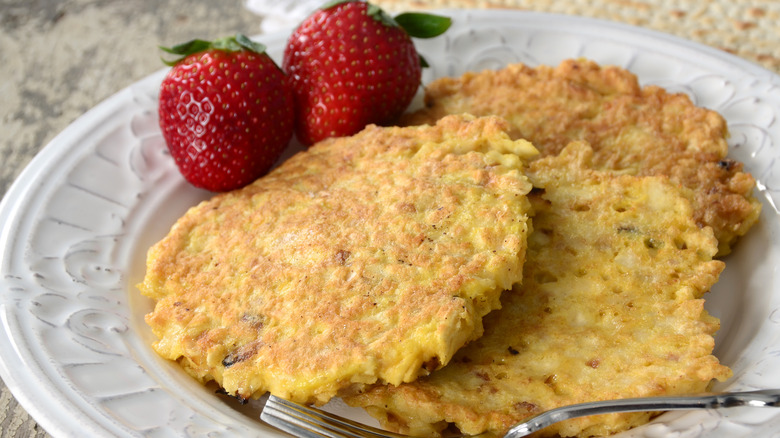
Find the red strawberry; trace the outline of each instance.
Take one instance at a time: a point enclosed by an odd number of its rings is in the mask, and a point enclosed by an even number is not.
[[[425,14],[402,14],[394,19],[376,6],[362,1],[340,0],[329,3],[306,19],[292,34],[285,49],[283,67],[292,80],[296,99],[296,135],[302,143],[308,145],[328,137],[354,134],[370,123],[384,125],[393,123],[409,105],[421,82],[421,60],[410,37],[432,37],[442,33],[451,25],[448,18]]]
[[[184,57],[174,63],[161,85],[159,100],[159,122],[169,150],[183,176],[195,186],[213,191],[227,191],[244,186],[266,173],[278,159],[293,135],[294,115],[292,88],[285,74],[264,51],[265,46],[251,41],[243,35],[210,42],[197,40],[164,50]]]

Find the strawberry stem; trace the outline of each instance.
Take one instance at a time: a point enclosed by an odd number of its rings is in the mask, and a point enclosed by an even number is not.
[[[400,27],[399,25],[392,17],[379,7],[370,3],[368,3],[366,12],[368,16],[382,23],[387,26],[396,27]]]

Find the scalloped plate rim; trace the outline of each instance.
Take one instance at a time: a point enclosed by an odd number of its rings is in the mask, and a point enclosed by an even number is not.
[[[0,266],[5,274],[15,261],[7,253],[7,248],[16,246],[14,235],[18,228],[26,227],[22,220],[26,210],[37,201],[29,196],[48,189],[44,181],[46,171],[58,167],[59,158],[79,149],[79,145],[72,145],[72,140],[91,128],[93,123],[111,112],[122,108],[133,100],[131,88],[136,87],[147,87],[159,81],[167,69],[163,69],[146,77],[110,96],[78,118],[47,144],[23,170],[0,201],[0,241],[3,245],[3,252],[0,256]],[[12,312],[8,303],[0,300],[3,310],[0,314],[4,329],[0,338],[0,350],[5,352],[0,359],[0,375],[23,407],[49,432],[56,435],[72,435],[83,434],[85,427],[92,431],[108,431],[107,417],[98,415],[100,422],[84,410],[88,403],[77,406],[53,398],[42,403],[36,396],[34,389],[29,387],[30,374],[12,368],[25,365],[8,321],[6,312]],[[776,86],[779,77],[770,71],[754,63],[711,47],[664,33],[620,23],[598,19],[537,12],[517,11],[455,10],[443,9],[441,13],[466,14],[485,21],[492,17],[508,20],[507,15],[522,17],[535,17],[554,22],[576,23],[580,27],[591,29],[601,26],[621,34],[629,33],[634,39],[660,41],[711,60],[716,59],[725,66],[741,71],[747,71],[757,78],[765,79]],[[283,32],[258,36],[265,40],[273,38],[283,40]],[[31,370],[32,375],[41,380],[48,379],[48,375],[40,377],[40,370]],[[58,393],[61,388],[49,388],[49,394]],[[11,280],[7,277],[0,279],[4,284]],[[121,425],[115,424],[117,432],[123,429]]]

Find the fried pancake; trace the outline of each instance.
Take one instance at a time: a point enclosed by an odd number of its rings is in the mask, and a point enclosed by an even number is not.
[[[621,68],[600,66],[588,60],[568,60],[553,68],[545,66],[534,68],[518,64],[500,70],[466,74],[458,78],[443,78],[432,82],[426,89],[425,108],[406,117],[404,125],[431,123],[447,114],[497,115],[506,118],[513,126],[513,136],[531,141],[541,152],[541,156],[556,155],[572,140],[588,141],[594,149],[593,165],[597,168],[616,170],[635,175],[664,175],[691,189],[695,218],[699,226],[711,226],[719,243],[719,256],[729,253],[732,245],[758,220],[761,205],[752,193],[755,182],[752,176],[742,171],[742,164],[727,157],[727,124],[717,112],[695,106],[686,95],[669,93],[656,86],[640,87],[635,75]]]
[[[270,392],[293,401],[323,403],[354,382],[401,384],[448,362],[460,346],[482,334],[482,316],[499,306],[500,294],[521,280],[526,244],[530,183],[524,175],[523,162],[537,152],[529,142],[509,139],[503,119],[459,117],[444,118],[435,127],[391,128],[369,127],[353,137],[327,140],[293,157],[270,174],[243,189],[214,197],[190,209],[173,227],[168,235],[148,251],[147,273],[139,289],[157,302],[146,320],[159,340],[153,347],[162,357],[179,362],[188,373],[203,382],[216,381],[229,394],[244,399]]]
[[[375,385],[345,399],[349,404],[364,407],[390,429],[421,436],[434,436],[453,422],[465,434],[501,434],[524,418],[559,406],[595,400],[690,393],[706,390],[712,379],[724,380],[731,372],[711,354],[719,321],[704,310],[702,296],[717,280],[724,263],[712,259],[718,244],[710,229],[696,226],[690,203],[666,177],[639,177],[589,169],[592,150],[584,143],[572,143],[560,155],[531,162],[529,177],[536,186],[546,189],[530,196],[535,210],[522,283],[502,296],[502,308],[484,317],[485,335],[462,348],[448,365],[414,382],[397,386]],[[545,436],[604,436],[647,422],[649,413],[629,413],[587,417],[563,422],[542,431]]]

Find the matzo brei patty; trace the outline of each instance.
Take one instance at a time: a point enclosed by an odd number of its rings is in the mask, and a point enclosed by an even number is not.
[[[712,227],[719,242],[719,256],[729,253],[734,242],[758,220],[761,204],[752,194],[755,182],[752,176],[742,171],[742,164],[727,157],[727,124],[717,112],[695,106],[685,94],[669,93],[657,86],[640,87],[635,75],[621,68],[609,66],[602,67],[588,60],[567,60],[556,67],[540,66],[534,69],[518,63],[499,70],[465,74],[458,78],[440,78],[426,87],[426,108],[407,117],[405,124],[431,123],[447,114],[469,113],[481,116],[496,115],[506,118],[513,125],[514,137],[528,139],[540,150],[541,156],[556,155],[571,141],[580,140],[589,142],[594,150],[593,164],[595,168],[616,170],[637,175],[665,175],[691,189],[695,219],[699,225]]]
[[[696,226],[689,203],[666,178],[619,175],[587,169],[591,151],[583,142],[568,146],[559,157],[549,157],[531,163],[529,178],[545,192],[531,197],[535,211],[522,284],[502,295],[502,308],[484,317],[485,335],[462,348],[447,366],[411,383],[394,386],[376,385],[345,399],[349,404],[364,407],[387,427],[420,436],[433,436],[451,422],[467,434],[500,433],[528,416],[563,405],[596,400],[689,393],[706,390],[712,379],[726,379],[731,373],[712,354],[718,320],[704,312],[702,296],[717,280],[724,263],[711,260],[718,247],[710,229]],[[560,423],[544,430],[543,435],[581,436],[609,435],[646,422],[651,417],[647,412],[587,417]]]
[[[523,160],[537,153],[529,142],[509,140],[502,119],[459,117],[445,118],[434,127],[386,128],[371,126],[353,137],[327,140],[291,158],[274,171],[244,189],[217,196],[189,210],[148,253],[147,274],[139,289],[157,303],[146,319],[159,341],[153,346],[161,356],[179,362],[187,372],[203,382],[215,380],[228,393],[244,399],[269,392],[294,401],[323,403],[352,383],[386,382],[397,385],[448,362],[459,347],[482,334],[482,316],[499,306],[499,295],[521,279],[526,243],[530,184],[523,172]]]

